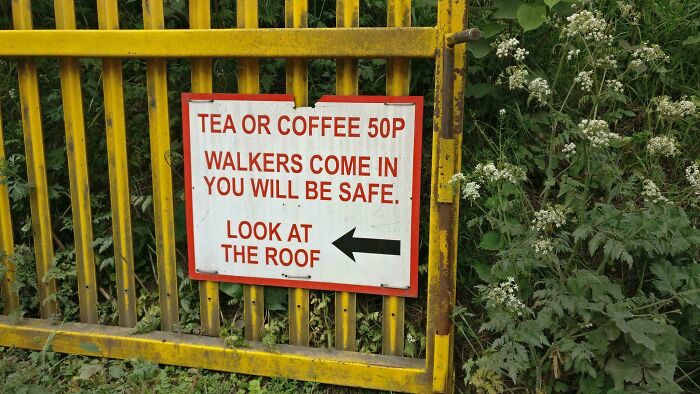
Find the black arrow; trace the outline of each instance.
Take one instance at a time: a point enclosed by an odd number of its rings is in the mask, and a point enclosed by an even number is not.
[[[354,253],[365,253],[389,255],[400,255],[400,240],[392,240],[369,238],[363,238],[355,237],[354,234],[356,228],[354,228],[333,242],[333,245],[355,262]]]

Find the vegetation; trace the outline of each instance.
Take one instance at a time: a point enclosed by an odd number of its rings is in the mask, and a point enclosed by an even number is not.
[[[470,24],[483,30],[483,38],[469,47],[463,171],[450,182],[462,192],[458,263],[458,305],[455,311],[458,390],[482,392],[610,392],[700,392],[700,278],[699,259],[700,137],[700,2],[675,0],[473,0],[470,9]],[[129,361],[92,360],[80,357],[5,349],[0,352],[0,391],[35,390],[215,391],[225,387],[255,392],[318,391],[326,387],[278,380],[266,380]],[[136,269],[140,280],[139,331],[158,327],[156,279],[144,61],[124,61]],[[77,320],[76,279],[58,67],[54,58],[39,61],[48,176],[57,255],[51,274],[59,283],[58,299],[63,320]],[[103,324],[117,323],[100,63],[97,59],[81,59],[98,275],[100,282],[100,317]],[[8,160],[0,166],[10,188],[17,249],[12,259],[17,265],[23,315],[38,314],[24,154],[15,77],[0,80]],[[179,101],[179,93],[190,89],[188,61],[169,61],[169,76],[180,286],[180,331],[194,333],[199,331],[198,287],[186,276]],[[381,351],[381,298],[361,295],[358,304],[358,349],[367,352]],[[271,346],[287,341],[286,290],[266,289],[265,343]],[[311,338],[314,346],[327,347],[333,345],[332,293],[312,292]],[[242,309],[240,285],[221,285],[224,322],[222,333],[230,346],[245,346],[241,330]],[[407,303],[406,356],[424,356],[425,293]],[[412,62],[411,94],[426,96],[426,126],[432,122],[433,62]],[[310,61],[310,100],[334,92],[334,60]],[[361,94],[384,94],[384,61],[363,59],[360,63]],[[261,89],[273,93],[284,91],[284,60],[262,62]],[[234,60],[215,61],[215,91],[237,91]],[[385,23],[386,0],[361,1],[361,26],[379,26]],[[315,27],[334,26],[334,3],[311,0],[309,24]],[[260,23],[267,27],[282,27],[282,1],[261,0]],[[166,0],[168,28],[187,27],[187,3],[183,0]],[[120,1],[122,28],[142,28],[139,0]],[[235,26],[235,8],[228,2],[212,0],[215,27]],[[435,24],[435,2],[414,1],[413,25],[427,26]],[[54,29],[52,1],[34,0],[35,26]],[[81,29],[97,27],[94,1],[78,0],[76,6]],[[0,29],[11,27],[9,1],[0,3]],[[16,75],[15,61],[0,61],[1,75]],[[428,180],[429,155],[424,154],[424,180]],[[427,233],[427,211],[423,209],[423,238]]]

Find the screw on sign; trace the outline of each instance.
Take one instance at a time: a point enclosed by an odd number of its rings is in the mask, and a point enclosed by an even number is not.
[[[313,107],[296,108],[292,97],[286,95],[183,94],[183,123],[190,274],[194,279],[405,296],[417,296],[417,252],[422,103],[421,97],[325,96]]]

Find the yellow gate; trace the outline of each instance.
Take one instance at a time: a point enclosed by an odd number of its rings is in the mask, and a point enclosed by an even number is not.
[[[6,316],[0,316],[0,346],[43,349],[49,341],[52,351],[121,359],[138,358],[166,364],[404,392],[451,392],[453,387],[453,328],[450,318],[455,296],[456,248],[458,196],[447,180],[460,169],[465,47],[455,45],[473,37],[475,31],[466,31],[467,0],[438,0],[438,22],[436,27],[410,27],[411,0],[388,0],[387,28],[359,28],[359,0],[336,0],[337,28],[307,29],[307,0],[285,0],[285,29],[258,29],[258,0],[237,0],[237,29],[210,29],[210,0],[190,0],[190,30],[164,30],[163,0],[143,0],[144,30],[119,30],[118,0],[97,0],[99,30],[76,30],[74,0],[55,0],[56,30],[32,30],[31,0],[12,0],[14,30],[0,30],[0,57],[18,57],[21,108],[28,177],[37,276],[39,280],[40,319],[7,317],[19,304],[11,289],[16,270],[5,256],[13,254],[13,236],[7,187],[0,182],[0,258],[7,268],[2,290]],[[336,350],[309,348],[309,290],[289,289],[290,344],[271,350],[259,343],[264,315],[262,287],[244,286],[245,335],[251,347],[229,349],[219,337],[218,284],[200,281],[201,323],[203,335],[188,335],[171,332],[178,321],[177,285],[171,171],[167,158],[170,150],[166,66],[167,58],[191,58],[193,92],[212,92],[212,58],[238,58],[240,93],[259,92],[259,58],[287,58],[286,87],[298,105],[307,105],[307,58],[337,58],[337,95],[358,94],[358,58],[387,58],[387,95],[408,95],[410,58],[434,58],[436,67],[434,128],[433,132],[429,237],[426,359],[403,358],[404,298],[385,296],[383,304],[383,356],[355,352],[355,294],[340,292],[335,294]],[[138,335],[129,335],[137,319],[133,257],[121,58],[147,58],[147,81],[161,322],[161,331]],[[56,290],[55,279],[43,280],[54,258],[35,57],[59,57],[74,230],[81,323],[56,324],[51,318],[58,309],[52,295]],[[98,325],[96,281],[81,88],[78,59],[82,57],[102,58],[113,235],[119,311],[119,326]],[[4,158],[0,116],[0,161]]]

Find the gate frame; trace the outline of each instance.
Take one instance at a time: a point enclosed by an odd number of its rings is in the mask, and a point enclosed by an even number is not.
[[[434,27],[410,27],[410,0],[388,0],[389,28],[356,28],[360,0],[338,0],[337,28],[306,29],[307,0],[285,0],[286,29],[257,29],[257,6],[255,0],[237,0],[239,29],[210,29],[209,0],[190,0],[190,30],[164,30],[162,0],[144,0],[144,30],[119,30],[116,0],[97,0],[100,30],[76,30],[75,13],[71,0],[55,0],[57,31],[32,30],[31,0],[12,0],[14,30],[0,30],[0,57],[19,57],[19,79],[29,179],[35,186],[30,194],[38,278],[49,269],[53,256],[35,57],[56,57],[60,58],[67,141],[72,195],[76,233],[81,323],[55,323],[50,319],[57,309],[47,295],[56,290],[54,280],[39,282],[42,319],[0,317],[0,346],[13,347],[119,359],[140,358],[158,363],[366,388],[408,392],[453,392],[454,384],[452,311],[455,301],[459,193],[447,183],[453,174],[461,170],[461,153],[466,47],[458,46],[467,26],[467,0],[438,0],[438,24]],[[290,344],[270,349],[255,341],[247,348],[228,349],[221,338],[168,332],[177,324],[177,289],[174,256],[171,177],[164,154],[169,151],[166,73],[166,58],[191,58],[194,92],[211,91],[211,58],[239,58],[242,78],[241,93],[256,93],[259,58],[288,58],[288,92],[294,94],[299,104],[306,104],[306,58],[338,58],[338,95],[357,92],[357,58],[388,58],[387,95],[404,95],[407,89],[409,58],[435,58],[435,93],[430,196],[426,359],[403,358],[403,297],[384,297],[383,355],[354,353],[355,341],[355,294],[336,292],[336,305],[345,308],[337,325],[339,350],[308,347],[308,290],[290,289]],[[127,168],[111,163],[126,157],[121,65],[122,58],[147,58],[150,132],[152,156],[164,158],[153,162],[154,201],[158,239],[158,259],[163,331],[131,335],[135,317]],[[125,263],[117,271],[117,285],[127,293],[120,296],[120,328],[96,324],[95,272],[92,261],[89,201],[76,192],[88,190],[78,62],[78,57],[102,57],[105,76],[105,105],[114,229],[115,252]],[[245,286],[246,339],[259,341],[262,318],[262,286]],[[216,283],[200,282],[204,334],[218,335],[218,293]],[[0,183],[0,251],[13,254],[12,229],[7,188]],[[8,316],[18,305],[17,296],[9,290],[14,280],[14,266],[5,258],[8,270],[2,293]],[[0,159],[5,158],[0,114]]]

